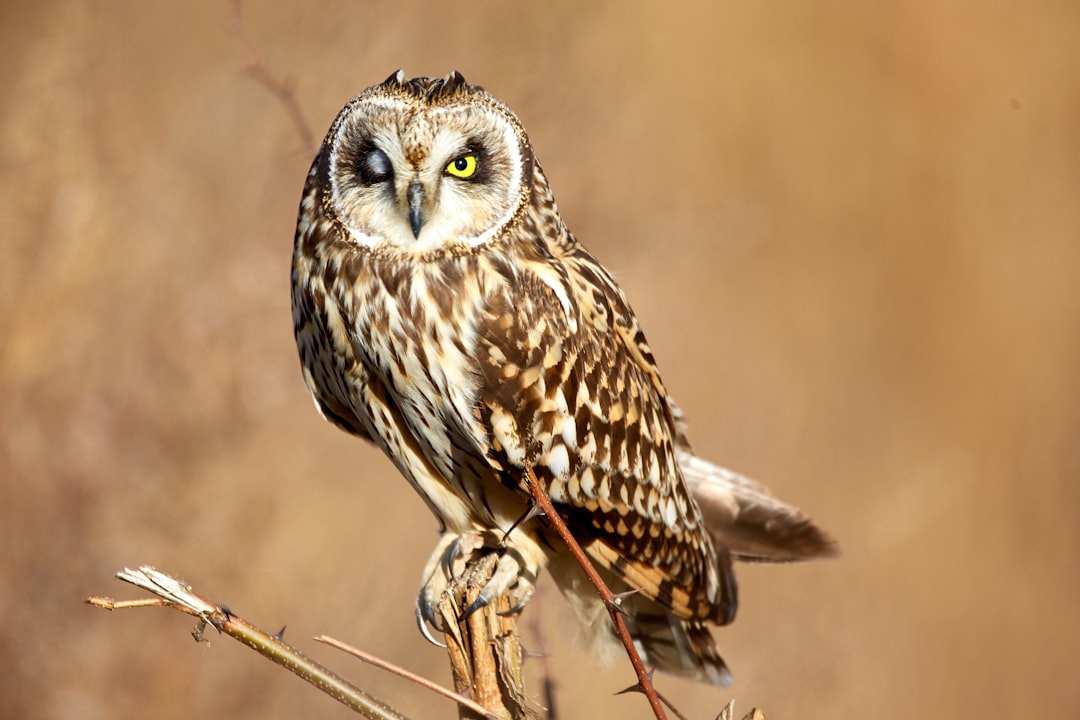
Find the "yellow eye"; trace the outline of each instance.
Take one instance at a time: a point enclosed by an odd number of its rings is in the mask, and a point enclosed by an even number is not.
[[[478,164],[476,155],[472,154],[466,154],[449,163],[446,168],[446,172],[451,175],[458,178],[467,179],[476,174]]]

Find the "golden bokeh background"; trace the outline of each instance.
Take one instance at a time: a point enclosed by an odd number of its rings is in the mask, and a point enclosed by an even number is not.
[[[661,677],[660,688],[691,718],[713,718],[730,696],[775,718],[1080,717],[1080,530],[1080,4],[1061,2],[831,3],[397,3],[250,3],[244,30],[275,73],[293,79],[300,108],[319,134],[348,98],[402,66],[409,75],[441,75],[454,68],[508,102],[526,125],[572,230],[619,278],[641,317],[671,390],[687,411],[698,451],[760,479],[810,512],[842,542],[841,559],[799,567],[743,567],[740,618],[717,634],[736,679],[730,692]],[[243,71],[249,59],[224,1],[169,3],[7,2],[0,9],[0,205],[3,251],[0,276],[0,714],[4,718],[346,718],[344,709],[232,641],[190,642],[191,619],[154,609],[109,614],[80,604],[87,595],[140,596],[111,578],[119,568],[149,563],[178,575],[268,630],[288,624],[288,637],[413,717],[455,717],[453,706],[307,640],[325,632],[446,683],[447,660],[415,632],[411,605],[436,527],[426,508],[379,453],[319,420],[302,384],[292,338],[288,278],[295,210],[311,156],[281,103]],[[558,596],[537,601],[553,648],[561,718],[650,717],[643,699],[611,694],[633,682],[627,665],[602,670],[576,648]]]

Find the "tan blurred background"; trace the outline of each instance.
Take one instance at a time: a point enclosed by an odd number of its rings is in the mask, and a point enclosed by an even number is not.
[[[348,98],[402,66],[409,75],[441,75],[454,67],[508,102],[526,123],[571,228],[620,279],[642,319],[670,387],[690,417],[696,447],[802,505],[841,540],[845,556],[827,564],[742,569],[740,619],[718,634],[736,680],[730,693],[663,677],[659,687],[691,718],[712,718],[730,696],[775,718],[1080,717],[1080,530],[1080,5],[1074,2],[782,3],[453,3],[250,3],[245,30],[275,72],[295,79],[298,103],[319,135]],[[307,641],[327,632],[441,681],[449,679],[445,656],[418,637],[411,612],[421,567],[437,536],[429,512],[378,453],[320,421],[302,385],[291,332],[288,273],[296,205],[310,156],[280,103],[245,73],[245,47],[230,35],[227,3],[68,2],[0,5],[0,241],[0,715],[4,718],[346,718],[346,710],[229,640],[192,644],[189,619],[158,609],[109,614],[79,604],[88,595],[140,596],[111,578],[120,567],[148,563],[176,573],[269,630],[288,623],[288,637],[415,717],[455,717],[453,706]],[[610,696],[633,679],[627,666],[598,671],[562,629],[561,598],[540,599],[554,647],[562,718],[649,717],[641,698]]]

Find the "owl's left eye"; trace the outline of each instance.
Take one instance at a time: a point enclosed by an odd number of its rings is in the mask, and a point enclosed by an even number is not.
[[[446,170],[447,173],[457,178],[466,179],[473,177],[476,173],[478,168],[478,162],[475,154],[466,154],[454,160],[447,165]]]

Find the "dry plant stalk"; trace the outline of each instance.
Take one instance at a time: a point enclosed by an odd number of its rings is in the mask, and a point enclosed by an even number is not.
[[[513,612],[506,594],[462,619],[463,611],[473,603],[492,574],[498,558],[497,552],[488,551],[477,560],[467,565],[464,573],[451,582],[439,605],[453,675],[455,690],[502,717],[514,720],[537,719],[542,717],[538,708],[530,702],[525,692],[523,673],[523,658],[517,626],[517,612]],[[473,720],[479,716],[465,706],[459,706],[460,718]]]
[[[87,604],[109,610],[154,606],[173,608],[198,618],[200,622],[193,634],[197,640],[203,640],[203,633],[208,625],[221,633],[239,641],[295,674],[369,720],[409,720],[404,715],[328,669],[283,641],[280,634],[272,634],[255,627],[223,605],[212,601],[195,592],[189,585],[151,567],[144,566],[137,570],[126,569],[117,574],[117,578],[135,585],[154,594],[157,598],[148,600],[118,601],[102,597],[91,597],[86,600]]]

